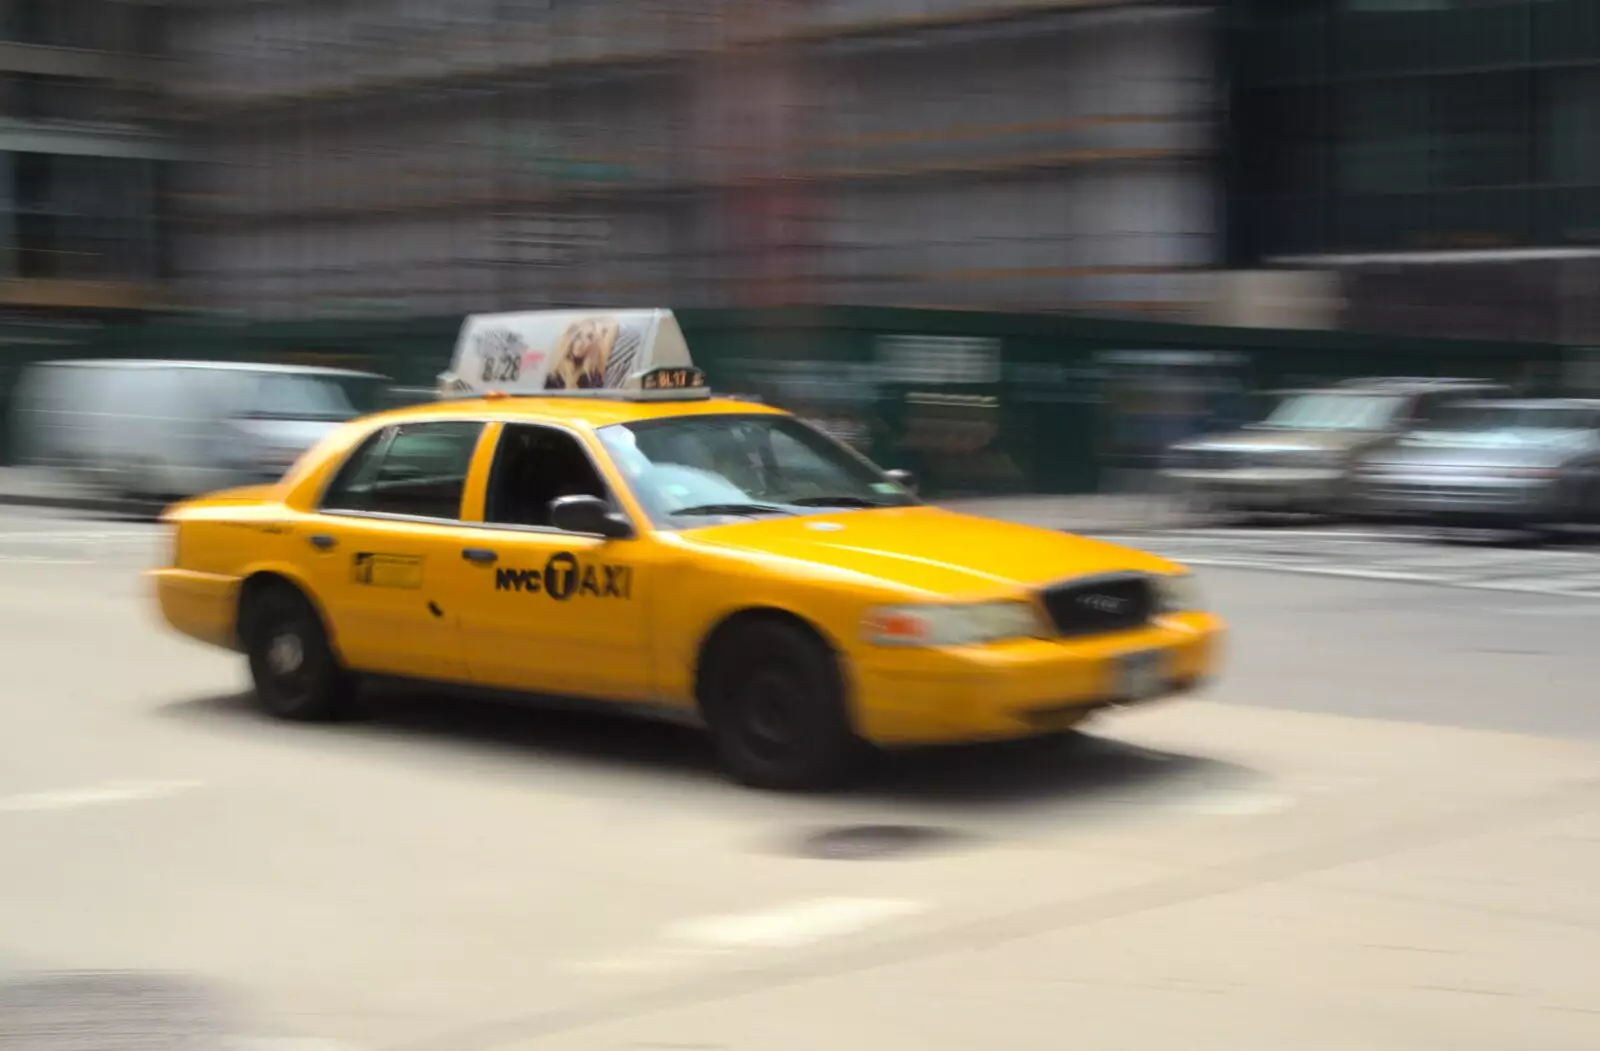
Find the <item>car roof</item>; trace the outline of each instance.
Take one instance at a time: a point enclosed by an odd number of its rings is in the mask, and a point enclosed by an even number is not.
[[[354,377],[385,379],[381,375],[365,371],[316,366],[273,363],[195,361],[187,360],[129,359],[109,358],[105,359],[62,360],[41,362],[39,367],[112,368],[158,369],[163,368],[226,371],[243,371],[260,373]]]
[[[516,421],[584,424],[594,427],[666,418],[731,414],[789,415],[781,410],[757,402],[727,397],[714,397],[698,399],[642,400],[629,398],[512,396],[508,397],[451,399],[401,407],[377,414],[392,423],[467,416],[494,421]]]
[[[1403,392],[1428,391],[1441,389],[1504,388],[1504,383],[1480,378],[1438,377],[1359,377],[1340,381],[1331,389],[1370,392]]]
[[[1397,377],[1393,378],[1360,378],[1341,381],[1329,385],[1282,389],[1275,392],[1280,397],[1311,394],[1324,395],[1357,396],[1407,395],[1454,390],[1467,394],[1477,391],[1504,390],[1506,385],[1497,381],[1461,379],[1426,379]]]

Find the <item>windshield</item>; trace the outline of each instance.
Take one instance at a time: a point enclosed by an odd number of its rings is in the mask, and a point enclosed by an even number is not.
[[[1448,434],[1475,434],[1495,432],[1563,432],[1584,430],[1594,426],[1597,415],[1590,409],[1571,406],[1458,405],[1447,408],[1436,421],[1428,425],[1427,431]]]
[[[803,510],[903,506],[918,503],[914,496],[843,446],[793,417],[770,415],[725,415],[668,418],[602,427],[598,435],[653,521],[662,528],[686,528],[705,525],[714,517],[799,513]]]
[[[265,419],[313,420],[346,420],[358,414],[348,393],[338,381],[328,377],[291,375],[266,375],[259,380],[247,415]]]
[[[1397,396],[1318,393],[1292,396],[1280,404],[1264,422],[1267,427],[1306,430],[1377,430],[1388,426],[1402,406],[1404,399]]]

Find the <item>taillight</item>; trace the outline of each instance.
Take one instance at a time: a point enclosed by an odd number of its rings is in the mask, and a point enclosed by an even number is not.
[[[161,520],[167,531],[166,542],[168,559],[171,567],[176,568],[181,567],[181,537],[182,525],[180,520],[168,515],[163,515]]]

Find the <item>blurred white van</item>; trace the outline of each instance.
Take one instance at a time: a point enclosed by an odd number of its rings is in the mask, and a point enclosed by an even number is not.
[[[227,487],[276,480],[308,447],[379,398],[387,379],[372,373],[314,367],[258,364],[143,360],[51,361],[31,366],[18,381],[14,406],[15,447],[26,465],[56,469],[99,487],[141,500],[179,498]]]

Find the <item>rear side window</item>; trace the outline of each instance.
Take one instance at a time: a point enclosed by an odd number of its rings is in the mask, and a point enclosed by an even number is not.
[[[323,499],[323,510],[350,511],[455,520],[460,516],[467,475],[483,428],[482,422],[449,422],[413,424],[388,429],[368,439],[341,468]]]

